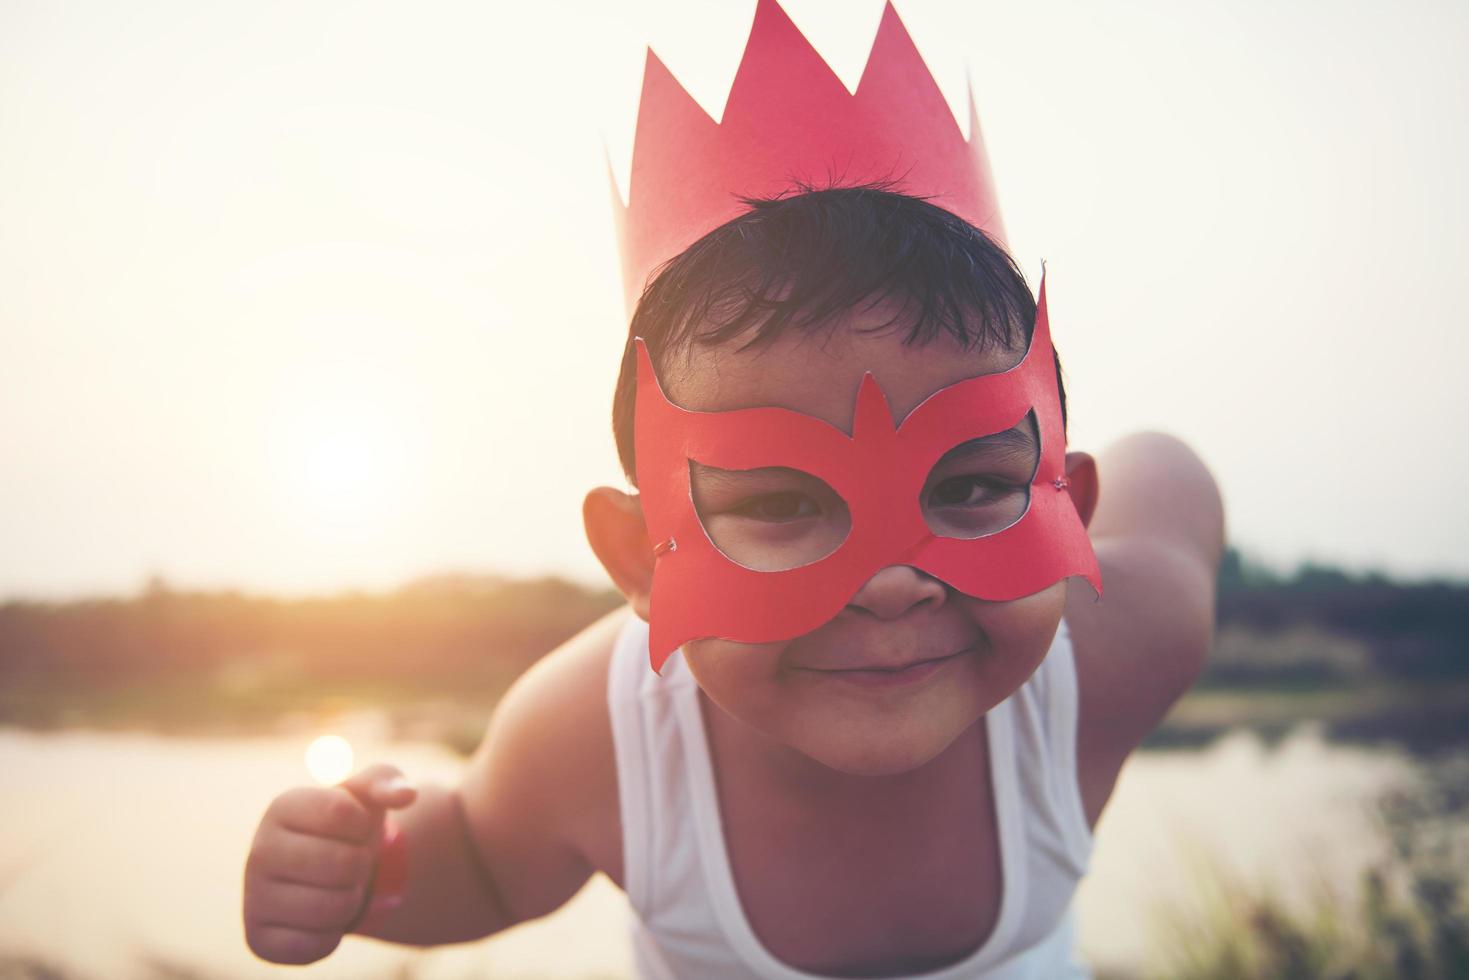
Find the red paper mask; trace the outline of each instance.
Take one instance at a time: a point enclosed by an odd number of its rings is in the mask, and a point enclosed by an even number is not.
[[[1070,575],[1084,575],[1100,593],[1100,574],[1086,531],[1065,488],[1063,429],[1043,283],[1036,322],[1027,356],[1009,371],[967,379],[936,392],[896,424],[879,385],[869,373],[859,390],[851,435],[819,419],[782,408],[754,408],[721,412],[690,412],[670,403],[662,391],[643,343],[639,339],[634,450],[644,515],[657,555],[652,588],[650,650],[653,667],[658,670],[674,649],[693,638],[715,637],[751,643],[783,641],[814,630],[835,616],[878,570],[896,564],[910,565],[973,597],[1003,601],[1030,595]],[[733,562],[711,541],[693,504],[690,461],[731,471],[784,466],[819,477],[846,501],[852,525],[844,542],[823,559],[783,571],[756,571]],[[944,537],[932,532],[920,508],[926,478],[940,458],[960,444],[1013,427],[1033,411],[1042,446],[1025,513],[1009,527],[979,538]]]
[[[770,643],[807,633],[833,618],[875,572],[891,564],[911,565],[970,595],[1001,601],[1029,595],[1070,575],[1084,575],[1100,590],[1096,560],[1064,483],[1064,443],[1043,288],[1031,347],[1021,364],[1004,373],[969,379],[937,392],[896,425],[881,389],[869,375],[858,393],[852,434],[800,413],[770,407],[715,413],[688,412],[667,402],[640,341],[635,429],[638,484],[657,557],[652,590],[651,659],[656,670],[686,640],[705,637]],[[878,183],[934,202],[1004,242],[991,174],[971,99],[967,140],[890,2],[886,7],[857,91],[850,93],[774,0],[758,0],[748,43],[720,121],[706,114],[650,50],[646,62],[627,201],[616,205],[627,306],[631,313],[651,271],[745,209],[739,198],[778,196],[801,179],[838,187]],[[782,571],[754,571],[727,558],[707,536],[691,498],[690,461],[728,470],[786,467],[819,477],[844,500],[852,523],[841,545],[825,557]],[[1024,516],[1005,529],[980,538],[946,538],[929,530],[919,495],[935,462],[960,443],[1011,428],[1033,411],[1042,444]]]

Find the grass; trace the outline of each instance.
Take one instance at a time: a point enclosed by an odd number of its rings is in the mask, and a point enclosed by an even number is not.
[[[1377,815],[1385,846],[1385,856],[1364,872],[1355,894],[1344,896],[1318,875],[1304,901],[1288,901],[1267,884],[1251,884],[1211,866],[1202,866],[1196,876],[1197,908],[1160,913],[1161,940],[1150,976],[1163,980],[1456,980],[1469,977],[1469,757],[1462,756],[1434,763],[1411,789],[1391,793],[1380,800]]]

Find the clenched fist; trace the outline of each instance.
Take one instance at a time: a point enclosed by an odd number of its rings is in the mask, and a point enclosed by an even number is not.
[[[245,869],[243,911],[247,944],[258,957],[278,963],[306,964],[330,954],[364,911],[382,838],[385,810],[406,807],[414,801],[418,791],[392,766],[376,764],[334,787],[298,787],[275,797],[257,828]]]

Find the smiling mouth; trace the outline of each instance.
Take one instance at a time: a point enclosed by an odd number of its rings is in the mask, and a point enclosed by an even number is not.
[[[799,668],[821,674],[867,676],[881,677],[888,676],[895,677],[918,673],[924,668],[937,666],[959,657],[967,651],[960,651],[955,653],[911,662],[900,666],[886,667],[877,666],[842,668]]]

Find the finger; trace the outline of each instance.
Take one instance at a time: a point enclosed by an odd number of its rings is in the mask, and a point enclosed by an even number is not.
[[[304,834],[331,838],[351,843],[366,843],[372,839],[380,822],[380,814],[366,806],[350,793],[336,787],[300,787],[283,793],[272,803],[271,812],[276,822],[288,829]]]
[[[372,792],[374,802],[385,809],[402,809],[412,804],[417,798],[418,789],[404,777],[400,776],[383,782],[374,784]]]
[[[409,806],[416,798],[417,790],[396,767],[385,764],[376,764],[361,771],[339,784],[365,805],[378,808],[395,809]]]
[[[256,923],[316,932],[342,931],[356,917],[365,901],[366,886],[344,889],[330,889],[277,880],[265,880],[252,883],[249,889],[248,904]]]
[[[374,854],[371,846],[351,844],[322,837],[306,835],[277,826],[263,837],[252,852],[248,867],[272,879],[326,888],[352,888],[366,883],[372,871]]]
[[[272,925],[246,925],[246,940],[252,951],[262,958],[275,963],[300,965],[314,962],[330,954],[341,942],[342,934],[338,932],[316,932]]]

